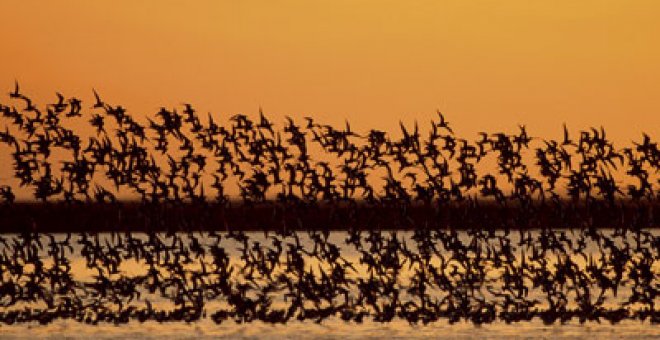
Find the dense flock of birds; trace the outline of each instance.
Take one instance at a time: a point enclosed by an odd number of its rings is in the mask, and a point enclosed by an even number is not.
[[[591,128],[572,137],[565,126],[563,140],[543,140],[529,135],[523,125],[516,134],[482,132],[474,142],[456,136],[441,112],[431,123],[427,138],[423,138],[417,123],[412,128],[401,124],[401,138],[395,138],[382,131],[372,130],[365,134],[354,133],[348,123],[342,128],[320,124],[308,116],[301,125],[288,118],[281,131],[263,114],[255,121],[242,114],[232,116],[225,126],[210,113],[205,120],[187,103],[181,110],[161,108],[154,117],[146,117],[146,123],[139,123],[124,107],[107,104],[94,92],[96,102],[88,108],[77,98],[66,98],[57,92],[57,102],[40,109],[17,86],[9,95],[13,105],[0,104],[0,113],[6,123],[0,134],[0,143],[10,148],[13,165],[13,182],[4,177],[0,192],[3,201],[8,204],[16,200],[16,188],[30,189],[37,201],[60,200],[66,202],[115,202],[119,193],[146,202],[199,202],[224,206],[234,200],[233,192],[247,205],[270,201],[294,204],[352,202],[359,201],[374,205],[424,203],[441,205],[450,202],[488,199],[502,205],[517,204],[525,207],[540,201],[560,201],[565,196],[573,200],[614,202],[618,199],[655,202],[660,192],[660,149],[647,134],[632,146],[618,149],[608,140],[604,129]]]
[[[200,206],[207,210],[274,204],[285,206],[341,206],[397,208],[419,205],[441,207],[459,203],[471,207],[470,216],[478,216],[484,203],[514,209],[518,216],[537,216],[540,206],[563,219],[566,207],[581,206],[586,212],[623,211],[643,222],[624,225],[576,224],[572,230],[542,226],[539,230],[487,225],[491,215],[484,214],[480,226],[457,232],[454,227],[421,225],[408,232],[350,228],[342,234],[331,233],[321,225],[306,231],[279,229],[262,234],[224,228],[222,232],[175,228],[165,232],[130,233],[120,228],[109,233],[50,234],[1,225],[0,247],[0,324],[71,319],[86,323],[143,321],[193,321],[208,317],[215,321],[284,323],[291,320],[323,320],[334,316],[350,322],[404,320],[415,323],[471,321],[476,324],[542,319],[544,323],[634,319],[660,323],[660,236],[656,234],[660,175],[660,152],[656,143],[646,134],[631,146],[617,150],[602,128],[594,128],[571,135],[565,126],[562,140],[545,140],[530,136],[522,125],[517,133],[481,133],[475,142],[458,137],[440,112],[424,138],[416,122],[412,128],[401,124],[400,138],[375,129],[360,135],[347,124],[339,129],[308,118],[300,125],[289,117],[280,131],[262,112],[256,121],[244,115],[231,116],[225,125],[210,113],[204,120],[188,103],[178,109],[163,109],[142,123],[121,106],[109,105],[94,91],[95,103],[88,108],[81,100],[57,94],[57,102],[39,107],[16,86],[9,94],[10,103],[0,105],[4,126],[0,131],[0,146],[9,147],[11,164],[0,170],[14,175],[0,182],[0,210],[7,215],[21,202],[16,197],[31,190],[33,198],[45,207],[55,202],[71,206],[104,205],[119,207],[131,198],[146,210],[155,207]],[[628,210],[616,210],[623,205],[635,207]]]
[[[548,324],[573,320],[617,323],[625,319],[645,320],[654,324],[660,323],[660,272],[660,236],[647,231],[545,230],[520,232],[471,230],[464,232],[419,229],[409,233],[355,230],[338,234],[344,241],[327,232],[303,232],[248,234],[243,232],[134,235],[130,233],[48,235],[28,233],[0,239],[4,246],[0,258],[0,323],[36,322],[46,324],[59,319],[70,319],[91,324],[102,323],[193,321],[209,317],[218,324],[228,320],[244,323],[258,320],[267,323],[284,323],[294,320],[321,322],[332,317],[358,323],[365,321],[386,322],[399,318],[414,324],[444,320],[451,323],[465,321],[480,324],[501,321],[507,323],[539,319]]]

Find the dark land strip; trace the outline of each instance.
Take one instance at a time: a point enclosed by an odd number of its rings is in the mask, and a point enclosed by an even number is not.
[[[622,228],[643,229],[660,227],[660,204],[656,202],[620,202],[616,204],[605,202],[592,202],[588,205],[566,201],[525,206],[511,204],[505,207],[492,202],[466,204],[454,203],[441,206],[428,204],[403,204],[399,202],[375,205],[365,203],[311,204],[295,204],[261,203],[249,205],[238,203],[221,206],[208,203],[146,204],[131,201],[112,204],[88,203],[48,203],[24,202],[0,207],[0,233],[41,232],[98,232],[121,231],[133,232],[144,231],[245,231],[308,230],[348,230],[353,229],[372,230],[451,229],[485,229],[594,228]]]

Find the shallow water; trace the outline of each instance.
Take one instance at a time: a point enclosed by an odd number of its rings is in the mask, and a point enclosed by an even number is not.
[[[580,324],[574,321],[563,325],[547,326],[537,320],[523,323],[507,324],[500,322],[478,326],[465,322],[450,325],[441,321],[427,325],[411,325],[404,321],[399,320],[387,323],[366,322],[362,324],[347,323],[337,319],[328,319],[321,324],[294,321],[283,325],[273,325],[256,322],[241,325],[230,322],[217,325],[208,319],[188,324],[182,323],[160,324],[151,320],[141,324],[137,322],[119,326],[103,324],[91,326],[71,321],[57,321],[47,326],[35,325],[0,326],[0,334],[2,338],[53,338],[70,338],[124,339],[143,338],[182,339],[213,338],[277,339],[298,338],[314,339],[363,338],[435,338],[458,339],[588,339],[660,339],[660,327],[652,325],[647,322],[631,321],[624,321],[616,325],[592,323]]]

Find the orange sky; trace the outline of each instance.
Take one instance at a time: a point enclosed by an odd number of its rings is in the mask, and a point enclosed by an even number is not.
[[[200,110],[223,114],[256,114],[260,105],[270,115],[315,116],[324,122],[341,123],[348,117],[356,131],[374,128],[397,130],[399,120],[427,122],[440,108],[464,137],[476,139],[476,131],[504,129],[513,133],[517,123],[525,123],[532,135],[559,138],[563,121],[574,129],[603,124],[615,141],[628,142],[645,131],[656,139],[660,133],[660,19],[660,1],[391,1],[373,0],[351,1],[5,1],[0,2],[0,44],[0,90],[9,92],[15,79],[42,104],[58,90],[91,100],[91,87],[97,88],[108,102],[125,105],[134,113],[153,112],[159,107],[191,102]]]

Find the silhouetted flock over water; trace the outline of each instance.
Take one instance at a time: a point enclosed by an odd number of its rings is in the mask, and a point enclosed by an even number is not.
[[[646,133],[629,147],[616,148],[600,127],[571,134],[565,126],[561,140],[546,140],[530,136],[522,125],[515,134],[481,132],[475,142],[458,137],[440,112],[425,133],[417,126],[401,125],[400,138],[375,130],[364,133],[317,123],[312,117],[298,123],[288,117],[281,130],[261,112],[256,120],[236,114],[223,123],[211,114],[203,118],[188,104],[139,119],[129,114],[125,108],[106,103],[95,91],[92,105],[57,93],[56,102],[40,108],[15,85],[6,104],[1,103],[0,150],[9,150],[12,165],[3,164],[0,191],[0,323],[34,322],[47,323],[59,319],[74,319],[85,323],[144,321],[194,321],[204,317],[222,321],[284,323],[291,320],[322,320],[334,316],[350,322],[404,320],[414,323],[468,320],[476,324],[498,321],[512,322],[539,318],[546,322],[639,319],[659,323],[660,213],[660,150]],[[32,192],[33,202],[15,199],[22,192]]]

